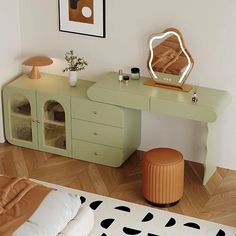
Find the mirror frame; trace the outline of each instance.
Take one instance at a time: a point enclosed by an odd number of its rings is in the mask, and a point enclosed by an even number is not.
[[[162,84],[168,86],[181,87],[184,83],[193,67],[194,63],[193,59],[191,55],[186,48],[185,44],[184,43],[183,37],[180,31],[174,28],[167,28],[167,29],[160,33],[154,34],[150,37],[149,42],[149,53],[148,62],[147,64],[148,70],[153,80],[157,83]],[[162,39],[167,36],[169,36],[170,35],[175,35],[177,38],[179,42],[180,47],[187,59],[188,63],[187,67],[186,68],[180,78],[178,82],[179,84],[179,86],[174,84],[173,85],[169,84],[167,84],[161,81],[153,70],[152,66],[151,65],[154,55],[153,50],[153,42],[157,39]]]

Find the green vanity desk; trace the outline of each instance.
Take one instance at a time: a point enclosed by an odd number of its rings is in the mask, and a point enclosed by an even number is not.
[[[230,102],[231,98],[228,92],[220,90],[202,87],[198,87],[198,94],[199,100],[196,104],[192,102],[192,92],[186,93],[173,90],[147,86],[142,83],[147,78],[141,78],[141,80],[131,80],[127,83],[119,82],[117,73],[111,72],[99,79],[98,82],[91,86],[88,90],[87,94],[90,99],[96,101],[144,111],[155,112],[188,119],[205,122],[208,133],[206,147],[207,149],[204,166],[205,167],[203,184],[206,184],[215,171],[216,167],[217,153],[215,153],[215,145],[217,137],[216,132],[215,122],[218,117],[223,111],[226,106]]]

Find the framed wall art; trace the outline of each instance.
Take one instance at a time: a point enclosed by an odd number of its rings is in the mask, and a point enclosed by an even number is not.
[[[58,0],[59,12],[59,30],[65,32],[74,33],[91,36],[105,38],[106,33],[105,30],[105,0]]]

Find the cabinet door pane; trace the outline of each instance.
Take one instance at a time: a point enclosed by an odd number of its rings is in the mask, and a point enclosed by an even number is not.
[[[12,137],[15,139],[23,140],[25,141],[32,142],[33,138],[32,137],[32,132],[31,119],[19,117],[12,115],[11,119],[12,131]]]
[[[12,94],[11,99],[10,97],[11,111],[11,120],[12,130],[11,128],[12,136],[13,138],[27,141],[32,142],[32,135],[31,114],[31,106],[29,101],[24,95],[20,94]]]
[[[11,112],[14,114],[19,114],[27,116],[31,116],[31,106],[29,101],[26,96],[25,96],[21,94],[12,94],[11,99]]]
[[[56,101],[52,100],[45,102],[44,109],[44,121],[43,119],[44,125],[44,133],[45,143],[46,145],[62,149],[66,149],[66,139],[65,118],[65,113],[64,109],[60,103]]]
[[[11,87],[6,87],[3,91],[4,113],[4,122],[6,137],[9,142],[13,144],[21,146],[30,148],[37,149],[37,131],[36,112],[35,93],[34,91]]]
[[[39,92],[37,94],[37,113],[39,122],[38,126],[39,148],[40,150],[56,154],[67,156],[71,156],[71,124],[70,101],[70,96],[65,96],[61,94],[51,94]]]

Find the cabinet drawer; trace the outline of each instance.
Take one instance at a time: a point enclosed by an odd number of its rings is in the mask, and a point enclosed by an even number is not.
[[[96,163],[110,166],[115,167],[116,167],[120,166],[123,162],[123,153],[122,149],[119,149],[106,146],[77,140],[72,140],[72,153],[73,158]]]
[[[124,114],[122,109],[116,106],[94,102],[89,100],[74,98],[73,97],[71,101],[72,107],[72,118],[80,119],[94,122],[113,126],[122,127],[124,126]]]
[[[102,144],[114,147],[122,148],[123,146],[123,129],[121,128],[113,127],[84,121],[72,119],[72,138],[86,141],[94,143]]]

